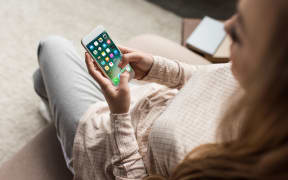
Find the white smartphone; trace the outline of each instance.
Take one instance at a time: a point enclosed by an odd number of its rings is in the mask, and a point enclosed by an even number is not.
[[[96,63],[106,77],[111,80],[112,84],[116,86],[119,84],[120,80],[120,74],[126,71],[130,73],[130,81],[134,76],[135,74],[133,70],[129,64],[124,68],[119,68],[118,65],[122,58],[122,56],[121,52],[118,48],[114,43],[102,25],[98,26],[91,32],[83,38],[81,42],[84,47],[91,56],[97,63]]]

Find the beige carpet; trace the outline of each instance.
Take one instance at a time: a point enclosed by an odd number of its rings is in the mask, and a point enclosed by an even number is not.
[[[134,36],[145,33],[154,33],[178,42],[180,41],[180,27],[181,22],[180,18],[143,0],[41,0],[0,0],[0,108],[0,165],[15,153],[43,128],[46,126],[45,121],[39,116],[38,111],[39,98],[34,94],[31,77],[33,72],[37,67],[37,63],[36,50],[38,41],[42,38],[50,34],[58,34],[72,40],[80,52],[83,52],[80,42],[81,37],[87,33],[98,24],[103,24],[115,40],[120,43],[125,41]]]

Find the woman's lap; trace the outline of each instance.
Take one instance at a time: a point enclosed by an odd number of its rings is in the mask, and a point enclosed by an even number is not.
[[[89,107],[91,105],[99,101],[105,101],[104,97],[99,86],[87,72],[84,60],[80,58],[71,42],[60,37],[55,36],[51,36],[39,43],[38,52],[38,58],[40,70],[37,70],[34,74],[34,84],[35,90],[45,103],[48,104],[51,116],[54,121],[57,131],[57,135],[61,144],[67,164],[71,162],[73,143],[78,123],[81,117]]]

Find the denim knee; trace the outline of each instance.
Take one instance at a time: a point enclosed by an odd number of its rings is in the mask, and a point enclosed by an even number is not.
[[[41,74],[40,69],[37,69],[33,74],[33,81],[34,89],[38,96],[39,96],[44,100],[48,100],[47,94],[44,82]]]
[[[47,56],[48,57],[52,54],[58,54],[65,53],[69,54],[72,48],[74,51],[74,47],[72,43],[72,42],[60,36],[55,35],[51,35],[39,41],[37,52],[39,65],[41,65],[42,61],[52,60],[49,58],[41,58]]]

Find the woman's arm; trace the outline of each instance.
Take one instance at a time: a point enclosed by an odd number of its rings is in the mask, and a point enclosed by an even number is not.
[[[153,56],[149,54],[119,46],[122,53],[122,60],[119,64],[119,67],[123,68],[129,63],[135,71],[135,78],[139,80],[143,80],[147,81],[154,82],[167,86],[171,88],[175,88],[179,89],[183,87],[183,86],[189,79],[194,71],[195,71],[202,65],[190,65],[178,62],[179,61],[170,60],[166,58],[158,56]]]
[[[147,176],[147,174],[142,157],[138,152],[139,148],[136,140],[135,133],[134,129],[131,123],[131,119],[129,113],[123,114],[110,114],[111,122],[111,134],[108,136],[110,137],[113,154],[112,163],[114,177],[118,180],[137,179],[142,179]]]
[[[101,88],[104,96],[108,104],[110,112],[111,128],[111,132],[108,136],[110,141],[109,145],[110,144],[112,148],[113,154],[111,161],[113,170],[113,174],[115,175],[116,179],[122,180],[129,179],[141,179],[147,175],[142,158],[138,151],[139,148],[136,139],[134,129],[131,123],[131,118],[129,114],[130,102],[130,91],[128,83],[129,77],[129,73],[125,72],[120,75],[120,82],[117,88],[112,84],[110,80],[105,77],[93,62],[91,56],[87,53],[85,53],[85,59],[87,66],[89,72],[93,78],[97,81]]]
[[[150,70],[147,74],[142,80],[153,82],[154,82],[165,85],[171,88],[174,88],[181,89],[190,78],[195,71],[201,67],[203,67],[203,65],[190,65],[173,60],[158,56],[153,56],[154,59],[153,64]]]

